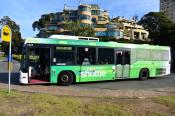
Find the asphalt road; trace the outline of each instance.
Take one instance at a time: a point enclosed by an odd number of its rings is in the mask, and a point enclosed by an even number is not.
[[[165,77],[151,78],[143,81],[137,80],[139,79],[121,80],[111,81],[105,82],[89,83],[83,83],[74,85],[74,86],[88,88],[95,88],[102,89],[115,90],[132,89],[136,89],[141,90],[148,89],[161,88],[170,87],[174,87],[175,89],[175,74],[170,74],[172,75],[164,76]]]
[[[138,79],[126,80],[121,80],[111,81],[101,82],[83,83],[79,83],[74,85],[70,85],[73,87],[84,88],[91,88],[108,89],[112,90],[127,89],[143,89],[156,88],[171,87],[175,87],[175,74],[172,74],[167,76],[155,78],[151,78],[144,81],[136,80]],[[3,83],[8,82],[8,75],[7,66],[7,62],[0,62],[0,83]],[[19,73],[19,69],[20,65],[17,61],[12,61],[14,62],[13,65],[12,77],[11,80],[12,84],[18,84]]]
[[[13,88],[16,88],[20,90],[29,91],[33,90],[39,92],[51,92],[59,94],[60,90],[62,92],[61,95],[67,92],[66,96],[67,95],[72,92],[73,94],[76,93],[71,91],[77,90],[77,94],[79,92],[78,90],[102,90],[112,91],[118,91],[133,90],[134,93],[137,89],[138,91],[153,90],[159,90],[164,91],[165,89],[163,88],[166,88],[166,92],[167,91],[171,89],[171,93],[175,94],[175,74],[172,74],[167,76],[155,78],[151,78],[144,81],[136,80],[138,79],[130,80],[120,80],[112,81],[100,82],[82,83],[78,83],[74,85],[71,85],[67,87],[63,87],[55,85],[52,86],[38,85],[23,86],[18,83],[19,73],[19,66],[20,66],[18,62],[14,62],[14,66],[11,79],[11,83]],[[7,62],[0,62],[0,87],[7,86],[8,82],[8,73],[6,69],[7,69]],[[94,91],[93,95],[95,93]]]
[[[0,61],[0,84],[7,84],[8,82],[8,62],[6,61]],[[20,63],[16,61],[13,61],[13,67],[11,75],[11,83],[14,84],[19,84],[18,79],[19,81],[19,73]]]
[[[8,62],[5,60],[1,60],[0,63],[0,73],[7,73],[8,71]],[[13,60],[12,63],[13,61],[13,68],[12,72],[17,73],[19,72],[20,64],[18,61]]]

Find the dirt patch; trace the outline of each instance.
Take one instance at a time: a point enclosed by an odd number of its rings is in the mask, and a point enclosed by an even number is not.
[[[160,104],[154,102],[150,99],[140,99],[138,100],[134,100],[134,103],[129,102],[128,104],[130,104],[130,110],[136,114],[138,116],[142,115],[143,114],[152,114],[150,113],[154,114],[152,113],[157,114],[163,114],[161,115],[166,114],[168,114],[170,108],[167,107]]]
[[[111,97],[105,98],[95,98],[81,97],[80,99],[85,102],[87,103],[91,102],[89,103],[102,103],[103,101],[104,105],[106,103],[118,105],[122,110],[123,108],[126,112],[130,112],[131,115],[138,116],[153,116],[151,115],[160,116],[171,115],[173,116],[174,114],[174,112],[171,112],[172,108],[173,107],[167,107],[166,105],[160,104],[155,102],[152,97],[148,98],[109,98]]]
[[[93,97],[113,97],[130,98],[136,98],[134,97],[142,98],[158,96],[175,95],[175,89],[174,87],[170,88],[160,88],[154,89],[138,90],[134,89],[116,90],[96,89],[92,89],[80,88],[74,87],[68,86],[70,87],[54,86],[49,86],[37,85],[33,85],[31,86],[12,86],[13,89],[16,89],[22,91],[37,92],[44,93],[48,93],[57,95],[76,96]]]

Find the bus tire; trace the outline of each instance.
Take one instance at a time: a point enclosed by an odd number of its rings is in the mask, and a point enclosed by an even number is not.
[[[140,73],[139,74],[139,79],[142,80],[147,80],[145,79],[149,78],[149,73],[148,69],[141,69]]]
[[[68,71],[63,71],[65,72],[61,72],[58,77],[58,84],[62,86],[67,86],[73,83],[73,74],[72,73]]]

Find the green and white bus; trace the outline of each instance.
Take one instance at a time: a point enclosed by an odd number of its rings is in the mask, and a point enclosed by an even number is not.
[[[26,38],[23,49],[22,59],[20,71],[20,75],[19,82],[23,84],[48,83],[57,83],[60,85],[69,85],[73,83],[80,82],[87,82],[102,81],[122,79],[132,79],[137,78],[143,80],[147,79],[149,77],[157,77],[170,74],[170,66],[171,56],[169,47],[161,46],[156,46],[144,44],[140,45],[112,42],[103,42],[88,40],[73,40],[69,39],[49,38]]]

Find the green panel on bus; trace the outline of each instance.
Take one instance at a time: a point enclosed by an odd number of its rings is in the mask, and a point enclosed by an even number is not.
[[[63,71],[71,71],[75,74],[76,78],[76,82],[86,82],[97,81],[110,80],[114,80],[115,78],[115,71],[112,70],[112,67],[115,65],[93,65],[95,66],[91,65],[89,66],[83,65],[85,66],[51,66],[51,83],[57,83],[58,78],[59,74]]]
[[[29,83],[31,78],[30,76],[35,74],[40,76],[40,79],[44,80],[43,75],[44,74],[48,81],[52,83],[57,83],[59,80],[59,74],[63,71],[67,71],[71,72],[75,76],[76,82],[88,82],[99,81],[120,79],[135,78],[140,78],[139,74],[140,75],[143,69],[147,71],[150,74],[146,77],[156,77],[170,74],[170,67],[171,55],[170,48],[166,46],[160,46],[141,44],[140,45],[136,44],[131,44],[112,42],[86,41],[88,40],[73,40],[54,38],[27,38],[24,44],[22,61],[20,77],[20,82],[25,84]],[[36,60],[29,58],[35,54],[38,56],[39,60]],[[50,68],[50,72],[48,71]],[[70,77],[72,78],[72,74]],[[43,63],[40,62],[43,61]]]

